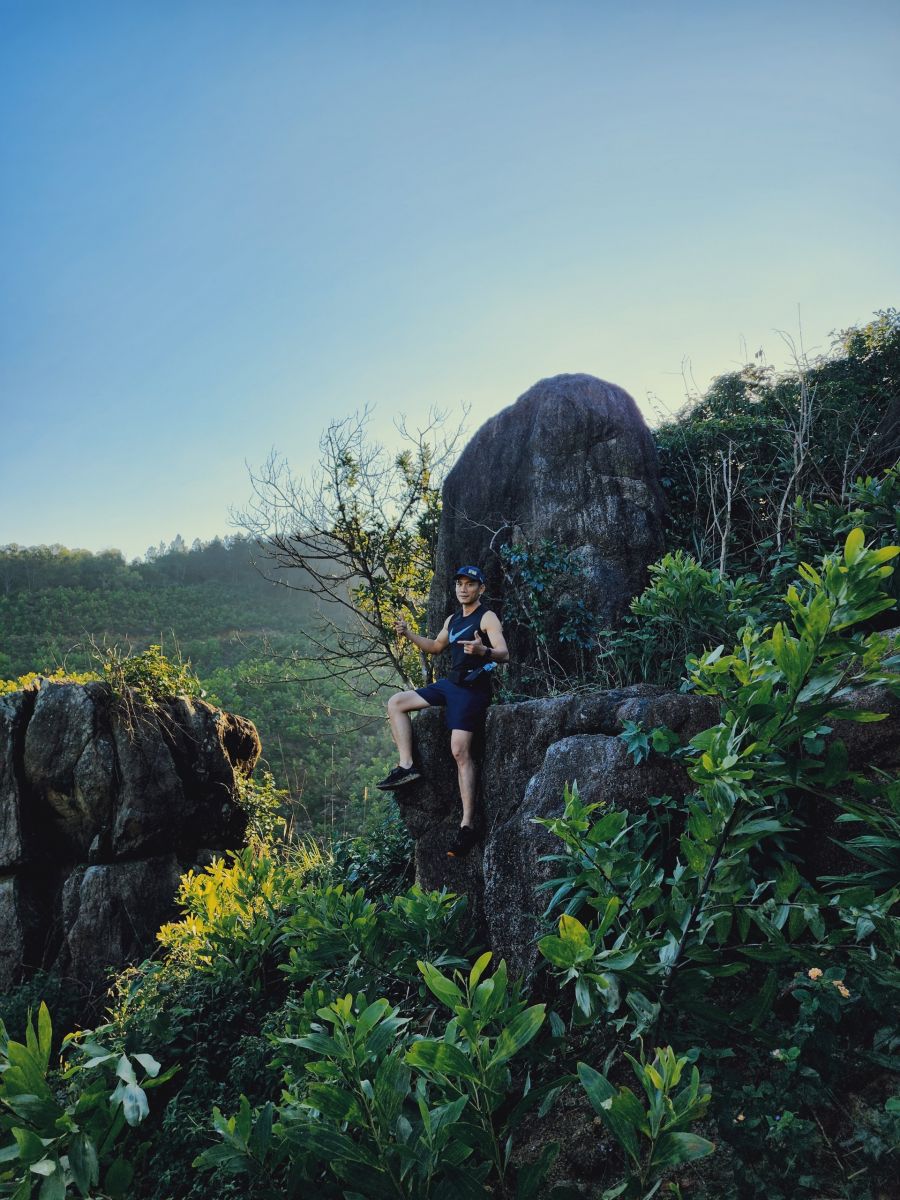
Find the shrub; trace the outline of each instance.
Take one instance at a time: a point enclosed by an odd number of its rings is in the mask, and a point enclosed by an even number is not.
[[[104,1193],[114,1198],[128,1196],[140,1151],[134,1152],[139,1140],[131,1132],[150,1112],[145,1091],[170,1079],[178,1065],[165,1072],[150,1054],[112,1052],[90,1039],[89,1033],[65,1037],[62,1051],[67,1060],[60,1073],[51,1069],[52,1025],[48,1008],[42,1003],[35,1023],[29,1017],[24,1044],[9,1039],[0,1021],[0,1179],[0,1187],[15,1200],[28,1200],[39,1191],[41,1200],[63,1200],[72,1184],[85,1197],[102,1183]]]
[[[506,1107],[512,1084],[509,1062],[535,1037],[544,1020],[544,1004],[527,1007],[517,987],[509,987],[503,961],[491,977],[482,978],[492,955],[485,953],[465,976],[447,977],[427,962],[417,964],[429,991],[454,1014],[441,1039],[416,1037],[410,1030],[411,1019],[383,998],[368,1004],[364,995],[347,994],[318,1009],[305,1032],[281,1038],[285,1067],[285,1089],[280,1106],[265,1105],[254,1113],[245,1099],[235,1117],[226,1118],[217,1110],[213,1123],[220,1142],[197,1159],[199,1168],[264,1180],[274,1194],[291,1195],[306,1181],[323,1195],[375,1200],[379,1197],[433,1197],[482,1196],[487,1189],[504,1194],[509,1171],[513,1116]],[[553,1158],[548,1152],[531,1171],[525,1170],[519,1196],[533,1196]]]

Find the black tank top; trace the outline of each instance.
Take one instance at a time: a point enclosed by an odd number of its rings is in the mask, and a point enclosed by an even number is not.
[[[485,665],[485,659],[466,655],[462,643],[479,636],[486,647],[492,645],[486,632],[479,629],[480,622],[487,608],[480,603],[468,616],[463,616],[461,609],[452,617],[448,627],[451,655],[451,664],[454,669],[463,667],[473,669]]]

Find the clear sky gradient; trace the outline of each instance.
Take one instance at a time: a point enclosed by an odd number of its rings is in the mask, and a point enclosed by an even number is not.
[[[401,412],[414,423],[433,405],[472,404],[472,429],[548,374],[586,371],[625,386],[652,420],[651,395],[668,411],[681,406],[686,359],[700,389],[762,348],[777,366],[787,361],[777,330],[798,334],[798,309],[808,350],[825,349],[831,330],[864,321],[900,296],[900,6],[893,0],[773,2],[489,3],[117,0],[111,3],[0,2],[0,262],[0,542],[118,548],[133,557],[152,543],[229,532],[228,509],[248,498],[247,469],[276,447],[299,470],[309,469],[326,420],[371,403],[382,435]]]

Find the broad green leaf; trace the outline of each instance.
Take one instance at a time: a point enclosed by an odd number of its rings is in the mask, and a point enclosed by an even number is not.
[[[112,1196],[117,1198],[127,1196],[133,1179],[134,1171],[130,1163],[121,1156],[113,1161],[106,1173],[104,1181],[104,1188]]]
[[[129,1059],[124,1053],[120,1058],[116,1070],[116,1075],[127,1084],[137,1084],[135,1072]]]
[[[82,1064],[84,1070],[90,1070],[103,1063],[119,1057],[115,1052],[109,1052],[94,1056],[90,1058]]]
[[[517,1183],[516,1200],[536,1200],[548,1172],[559,1154],[560,1146],[558,1142],[549,1142],[543,1148],[538,1158],[533,1162],[519,1167],[517,1174]]]
[[[539,952],[550,962],[555,966],[569,968],[579,963],[588,961],[592,956],[592,948],[579,943],[573,940],[565,940],[551,934],[540,939],[538,943]]]
[[[46,1003],[42,1001],[39,1008],[38,1019],[38,1038],[39,1048],[44,1070],[48,1070],[51,1053],[52,1043],[52,1022]]]
[[[259,1112],[250,1137],[248,1141],[248,1150],[259,1158],[264,1157],[271,1141],[274,1107],[271,1102],[267,1102]]]
[[[566,942],[572,942],[581,947],[592,949],[590,933],[584,925],[576,918],[567,914],[563,914],[559,921],[559,937]]]
[[[45,1079],[39,1058],[32,1054],[25,1045],[9,1040],[5,1050],[11,1066],[4,1074],[6,1096],[27,1094],[41,1098],[50,1098],[51,1094]]]
[[[852,566],[860,557],[863,552],[865,543],[865,535],[862,528],[856,527],[848,535],[845,542],[844,551],[844,561],[848,566]]]
[[[715,1150],[715,1144],[692,1133],[669,1133],[661,1134],[654,1150],[651,1165],[658,1168],[694,1161],[707,1156]]]
[[[469,1100],[469,1096],[463,1096],[445,1105],[432,1109],[430,1113],[432,1134],[436,1134],[446,1126],[454,1125],[459,1119]]]
[[[69,1162],[76,1183],[83,1196],[88,1196],[92,1187],[99,1183],[99,1165],[96,1149],[91,1139],[84,1134],[80,1133],[73,1138],[69,1151]]]
[[[577,1066],[578,1075],[584,1089],[593,1107],[606,1126],[629,1156],[635,1162],[639,1162],[639,1152],[637,1130],[628,1116],[615,1109],[615,1102],[618,1097],[618,1092],[605,1077],[585,1063],[579,1062]]]
[[[889,715],[886,713],[880,713],[864,710],[860,710],[847,707],[842,707],[833,710],[831,715],[836,719],[847,721],[854,723],[872,723],[884,720]]]
[[[339,1122],[349,1119],[358,1115],[358,1106],[356,1100],[351,1094],[336,1086],[328,1084],[312,1083],[308,1089],[305,1103],[327,1116]]]
[[[150,1055],[145,1053],[135,1053],[132,1057],[142,1066],[146,1073],[151,1078],[155,1078],[159,1073],[161,1069],[161,1064]]]
[[[461,1050],[444,1042],[424,1039],[414,1043],[406,1053],[405,1060],[408,1065],[452,1078],[459,1077],[470,1079],[476,1078],[476,1073],[472,1065]]]
[[[38,1200],[64,1200],[66,1189],[65,1178],[61,1164],[55,1163],[53,1172],[45,1177],[42,1182],[38,1195]]]
[[[374,1082],[376,1100],[386,1124],[390,1125],[400,1111],[409,1092],[409,1071],[402,1061],[402,1049],[398,1049],[383,1058],[378,1068]]]
[[[492,957],[492,951],[486,951],[477,959],[470,972],[469,979],[469,985],[471,989],[476,987],[484,971],[487,967]]]
[[[520,1013],[501,1033],[497,1040],[494,1052],[488,1065],[494,1066],[509,1060],[533,1038],[543,1023],[545,1016],[545,1003],[532,1006]]]
[[[18,1147],[18,1155],[26,1166],[39,1161],[45,1157],[45,1146],[42,1140],[31,1130],[18,1127],[14,1127],[11,1131]]]
[[[587,839],[590,844],[595,845],[601,842],[609,841],[616,837],[624,828],[627,823],[627,814],[620,811],[613,811],[608,813],[603,817],[591,828]]]
[[[612,896],[608,901],[597,930],[597,934],[598,938],[603,936],[611,926],[616,917],[621,906],[621,902],[618,896]]]
[[[585,1017],[591,1016],[591,999],[588,981],[582,976],[577,979],[575,988],[576,1002]]]
[[[451,1008],[463,1004],[463,996],[457,985],[443,975],[430,963],[419,961],[417,965],[424,978],[427,987],[442,1003]]]

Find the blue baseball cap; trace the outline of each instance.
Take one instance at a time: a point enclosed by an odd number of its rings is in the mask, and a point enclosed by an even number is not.
[[[454,574],[454,579],[462,577],[473,579],[483,584],[485,583],[483,572],[479,567],[469,565],[460,567]]]

